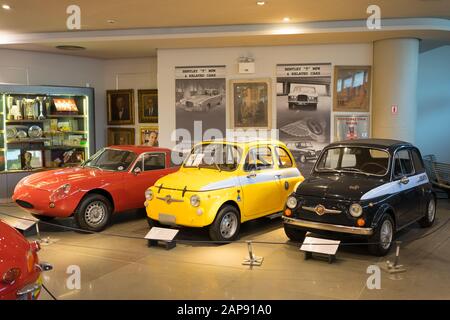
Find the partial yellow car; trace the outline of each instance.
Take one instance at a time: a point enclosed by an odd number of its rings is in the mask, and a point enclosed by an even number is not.
[[[237,238],[241,223],[261,217],[284,211],[286,199],[304,179],[296,166],[294,158],[285,144],[276,140],[256,140],[244,142],[214,141],[207,141],[197,144],[186,159],[179,171],[168,175],[160,179],[145,192],[145,205],[150,226],[167,225],[175,226],[204,227],[209,226],[209,233],[212,240],[217,241],[230,241]]]

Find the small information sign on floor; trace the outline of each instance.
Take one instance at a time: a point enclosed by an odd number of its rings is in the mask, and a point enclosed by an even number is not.
[[[327,257],[329,263],[332,263],[335,259],[336,253],[338,249],[340,242],[339,240],[333,240],[308,236],[306,236],[304,241],[300,249],[300,250],[305,252],[305,260],[312,258],[313,253],[323,256]]]
[[[148,245],[149,247],[158,245],[158,243],[162,243],[165,247],[168,250],[173,248],[177,245],[174,239],[177,234],[180,231],[176,229],[163,228],[157,227],[153,227],[147,234],[144,238],[148,240]]]

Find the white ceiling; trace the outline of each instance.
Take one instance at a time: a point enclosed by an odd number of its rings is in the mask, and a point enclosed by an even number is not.
[[[77,0],[2,0],[13,8],[8,11],[0,9],[0,47],[16,49],[63,53],[100,58],[113,58],[155,56],[157,48],[173,48],[285,45],[327,43],[367,42],[394,37],[415,37],[424,39],[425,48],[450,43],[450,0],[288,0],[268,0],[265,6],[256,6],[256,0],[127,0]],[[381,7],[382,29],[378,31],[368,30],[365,25],[367,4],[376,4]],[[81,31],[66,31],[67,6],[76,2],[81,8]],[[62,52],[54,47],[61,44],[84,46],[86,51]],[[282,19],[287,16],[291,18],[290,23],[282,24]],[[114,24],[108,24],[107,19],[117,20]]]

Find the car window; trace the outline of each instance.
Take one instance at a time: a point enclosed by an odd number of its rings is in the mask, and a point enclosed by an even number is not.
[[[143,169],[144,171],[148,171],[164,169],[165,167],[165,153],[146,153],[143,158]]]
[[[288,153],[285,149],[277,146],[276,148],[277,158],[279,168],[288,168],[292,167],[293,163],[291,158]]]
[[[273,162],[272,151],[267,145],[266,147],[258,147],[250,149],[247,155],[246,160],[244,166],[244,171],[253,171],[269,169],[273,169]]]
[[[411,157],[409,152],[406,148],[397,152],[394,159],[394,176],[397,178],[405,176],[411,175],[414,173],[414,169]]]
[[[422,159],[418,151],[414,149],[411,150],[413,161],[414,167],[417,173],[421,173],[425,172],[425,170]]]

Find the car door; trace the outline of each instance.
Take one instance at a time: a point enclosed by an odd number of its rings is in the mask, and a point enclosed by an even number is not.
[[[274,146],[275,151],[276,161],[278,168],[278,172],[276,175],[278,178],[278,183],[281,200],[279,203],[277,211],[280,211],[284,209],[285,201],[290,194],[294,191],[293,189],[295,185],[298,180],[298,169],[294,165],[294,163],[291,157],[285,148],[280,146]]]
[[[169,173],[170,169],[166,159],[166,152],[148,152],[141,155],[136,162],[134,167],[129,174],[129,178],[125,182],[125,188],[129,201],[130,208],[140,208],[144,206],[145,196],[145,191],[151,186],[160,178]]]
[[[415,173],[413,163],[410,152],[408,148],[398,149],[394,155],[393,167],[394,165],[393,175],[394,189],[395,193],[394,198],[394,206],[397,213],[397,219],[398,227],[401,227],[415,220],[418,211],[419,203],[419,197],[417,196],[414,178]]]
[[[246,174],[239,177],[242,188],[243,196],[243,204],[244,208],[243,212],[245,216],[254,218],[276,212],[278,208],[281,197],[279,187],[279,181],[274,163],[274,153],[272,147],[268,145],[261,145],[249,149],[245,160],[243,169]]]

